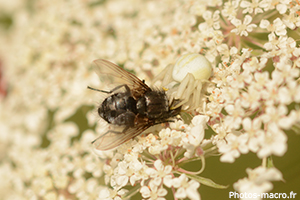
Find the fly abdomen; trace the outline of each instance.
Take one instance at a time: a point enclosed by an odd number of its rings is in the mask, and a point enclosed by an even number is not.
[[[127,119],[132,118],[131,115],[134,114],[134,116],[137,112],[136,107],[136,103],[135,99],[131,96],[129,96],[125,93],[117,93],[105,99],[102,104],[99,108],[98,110],[98,114],[109,123],[123,125],[122,119],[121,117],[123,113],[131,113],[129,118],[125,118]],[[123,124],[127,124],[127,121],[126,123]],[[120,118],[117,117],[121,116],[120,117]],[[115,119],[118,118],[118,120]]]

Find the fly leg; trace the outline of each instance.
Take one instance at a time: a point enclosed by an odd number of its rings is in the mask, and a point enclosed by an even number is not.
[[[126,92],[130,92],[130,88],[127,86],[129,85],[123,84],[121,85],[120,85],[109,91],[106,91],[93,88],[89,86],[87,86],[87,88],[95,91],[102,92],[108,94],[110,94],[119,89],[123,87],[125,87],[126,91]]]

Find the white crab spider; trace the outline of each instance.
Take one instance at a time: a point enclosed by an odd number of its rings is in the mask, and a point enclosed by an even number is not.
[[[176,107],[184,105],[185,109],[192,109],[200,106],[201,96],[202,87],[204,82],[207,82],[212,73],[212,68],[209,62],[204,56],[199,54],[190,53],[181,56],[176,62],[175,65],[169,65],[154,79],[154,83],[161,80],[161,85],[166,89],[168,94],[172,98],[178,99],[182,100]]]

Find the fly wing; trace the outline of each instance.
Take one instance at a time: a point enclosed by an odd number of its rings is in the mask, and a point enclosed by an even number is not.
[[[99,59],[94,61],[95,65],[95,71],[99,77],[102,81],[108,81],[115,84],[117,83],[124,84],[128,85],[131,90],[135,93],[138,93],[135,95],[142,95],[147,91],[151,91],[150,87],[133,74],[128,72],[117,65],[109,61],[103,59]]]
[[[133,128],[129,128],[124,132],[107,131],[107,132],[100,136],[92,142],[92,143],[96,149],[103,151],[109,150],[114,148],[137,136],[147,129],[152,125],[149,124],[143,124]]]

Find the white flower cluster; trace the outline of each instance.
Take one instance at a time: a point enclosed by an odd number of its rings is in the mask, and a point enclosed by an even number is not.
[[[235,57],[236,53],[230,55],[234,57],[233,62],[230,66],[220,66],[215,72],[215,80],[224,80],[222,82],[218,81],[215,83],[221,85],[216,88],[211,88],[210,102],[208,104],[207,114],[211,115],[217,121],[221,123],[212,123],[215,130],[218,134],[216,137],[216,142],[222,155],[221,161],[234,162],[235,158],[239,157],[240,153],[244,154],[250,151],[257,153],[259,158],[263,158],[273,155],[282,156],[286,151],[287,147],[286,145],[287,137],[283,130],[287,130],[291,129],[293,125],[299,123],[299,110],[288,111],[288,106],[292,103],[300,103],[300,85],[298,84],[299,72],[300,72],[296,62],[292,59],[300,49],[295,46],[295,41],[291,38],[285,37],[285,42],[281,43],[282,47],[273,46],[272,51],[261,54],[259,59],[251,55],[251,50],[244,49],[242,57]],[[269,72],[264,71],[269,59],[273,60],[274,69],[269,76]],[[224,108],[224,115],[219,115]],[[270,33],[271,37],[275,33]],[[218,103],[214,100],[218,99]],[[263,46],[266,47],[268,43]]]
[[[261,194],[270,191],[273,187],[272,183],[269,181],[278,181],[283,180],[281,172],[275,168],[268,168],[268,169],[264,167],[258,167],[254,169],[253,170],[248,168],[247,170],[248,178],[245,178],[241,179],[233,185],[234,189],[240,192],[241,193],[246,192],[254,194]],[[256,199],[261,199],[261,196]]]
[[[219,151],[221,162],[233,162],[242,154],[252,152],[264,161],[272,155],[282,156],[288,151],[286,129],[300,133],[300,78],[299,18],[300,3],[294,0],[276,1],[266,0],[258,1],[234,0],[224,2],[220,0],[212,1],[183,0],[175,1],[112,0],[28,1],[0,1],[0,173],[3,180],[0,184],[0,195],[2,199],[116,199],[129,198],[138,193],[145,199],[163,199],[172,193],[175,199],[200,199],[198,188],[202,184],[220,188],[225,187],[215,184],[211,184],[198,176],[205,168],[205,159]],[[101,58],[110,60],[134,72],[140,78],[148,82],[158,75],[167,65],[172,64],[185,53],[203,54],[212,67],[212,76],[200,87],[199,82],[184,78],[185,84],[179,82],[183,98],[186,87],[196,100],[182,99],[189,103],[197,102],[188,113],[194,120],[184,122],[179,120],[165,128],[137,138],[122,145],[115,151],[93,152],[90,142],[100,134],[105,122],[99,120],[94,108],[101,103],[92,91],[87,90],[85,86],[100,84],[90,64],[93,60]],[[269,191],[272,187],[270,181],[282,180],[280,172],[264,163],[262,167],[247,171],[250,177],[238,181],[233,187],[240,192],[248,191]],[[181,167],[195,162],[200,161],[198,172],[187,171]],[[204,140],[206,127],[215,132],[214,136]]]
[[[165,187],[170,188],[174,191],[174,198],[181,198],[200,199],[200,196],[196,189],[201,185],[194,180],[190,180],[184,173],[194,173],[185,170],[180,166],[182,163],[187,162],[189,158],[198,158],[205,155],[210,149],[204,150],[205,147],[209,140],[204,140],[204,133],[208,116],[197,115],[193,119],[191,125],[185,125],[181,120],[170,124],[172,129],[168,128],[163,129],[159,132],[158,137],[152,134],[138,138],[138,142],[134,140],[129,141],[116,149],[116,153],[112,156],[110,155],[104,155],[102,151],[95,151],[102,159],[106,156],[107,164],[103,167],[106,174],[106,184],[111,185],[114,189],[105,188],[99,194],[107,194],[104,196],[100,195],[100,199],[121,198],[120,192],[123,191],[123,187],[127,185],[135,186],[139,184],[141,187],[139,190],[143,198],[158,199],[164,199],[167,194]],[[136,191],[136,187],[131,191],[127,191],[128,195]],[[181,174],[179,178],[175,174]]]

